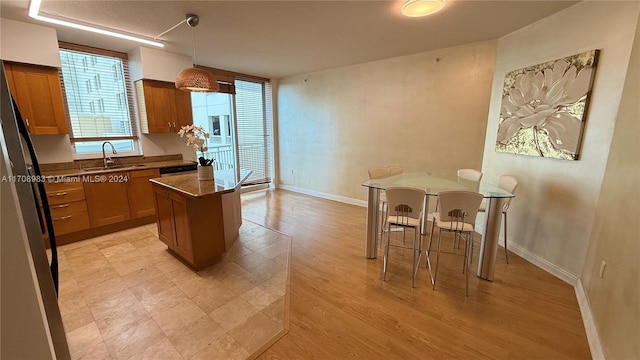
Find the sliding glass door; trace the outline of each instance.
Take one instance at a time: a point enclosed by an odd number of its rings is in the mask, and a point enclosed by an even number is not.
[[[214,163],[217,169],[247,169],[253,172],[244,185],[267,184],[272,180],[273,162],[272,150],[273,144],[271,106],[271,90],[268,82],[235,79],[233,87],[235,94],[227,93],[191,93],[193,112],[194,125],[202,126],[209,134],[207,157],[217,159]]]

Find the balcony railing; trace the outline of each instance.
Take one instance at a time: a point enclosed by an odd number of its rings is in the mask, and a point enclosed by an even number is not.
[[[244,144],[239,146],[240,167],[247,169],[252,170],[251,176],[247,179],[247,183],[255,182],[256,183],[261,183],[270,181],[270,169],[271,165],[266,159],[268,158],[265,153],[265,149],[264,144],[258,143],[253,144]],[[207,159],[216,158],[214,162],[216,170],[223,169],[233,169],[235,166],[235,156],[231,145],[211,146],[205,154]]]

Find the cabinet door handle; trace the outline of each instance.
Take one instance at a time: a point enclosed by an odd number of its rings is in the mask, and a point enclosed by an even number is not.
[[[58,217],[60,218],[55,218],[52,220],[66,220],[71,218],[73,216],[69,215],[68,216]]]
[[[177,127],[176,122],[173,122],[174,131]]]
[[[63,196],[67,195],[67,192],[62,192],[58,193],[52,194],[47,195],[50,197],[54,197]]]
[[[168,122],[168,126],[170,130],[172,129],[171,124],[171,122]]]
[[[63,208],[68,207],[71,205],[69,204],[61,204],[63,205],[51,206],[53,208]]]
[[[26,119],[25,120],[27,127],[29,127],[29,121],[30,120]]]

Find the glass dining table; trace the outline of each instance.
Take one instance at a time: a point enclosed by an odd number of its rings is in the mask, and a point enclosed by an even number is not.
[[[377,179],[369,179],[361,184],[368,188],[366,238],[365,256],[369,259],[375,259],[377,255],[380,226],[380,212],[379,203],[381,190],[396,186],[411,187],[425,190],[426,194],[425,201],[425,209],[429,209],[429,199],[437,197],[438,192],[456,190],[477,192],[483,195],[486,200],[486,207],[484,219],[484,229],[481,242],[477,273],[478,277],[487,280],[493,280],[495,262],[501,226],[503,203],[504,199],[515,197],[512,193],[506,191],[493,184],[485,182],[474,182],[445,175],[437,175],[421,172],[407,173]],[[424,236],[426,229],[426,216],[424,216],[422,226],[422,233]]]

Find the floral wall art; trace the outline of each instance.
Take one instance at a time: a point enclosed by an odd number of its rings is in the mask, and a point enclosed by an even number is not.
[[[503,89],[501,110],[495,151],[517,154],[572,160],[578,159],[585,119],[597,62],[598,50],[593,50],[560,59],[513,71],[506,74]]]

